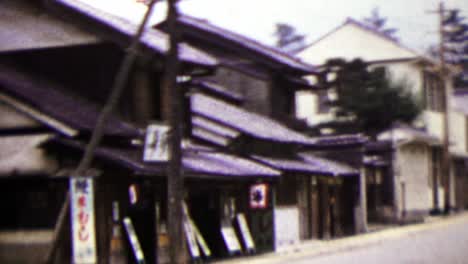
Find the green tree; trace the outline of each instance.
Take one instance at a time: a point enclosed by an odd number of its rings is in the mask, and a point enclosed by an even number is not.
[[[298,50],[302,49],[305,45],[305,34],[299,34],[296,29],[292,26],[288,24],[284,23],[276,23],[275,28],[274,36],[276,37],[276,47],[288,53],[293,53]]]
[[[392,81],[384,68],[376,68],[369,70],[368,64],[359,59],[348,62],[341,59],[335,59],[327,61],[325,73],[329,74],[332,72],[336,75],[333,81],[326,83],[327,87],[333,87],[336,91],[337,99],[328,103],[336,108],[337,122],[348,126],[354,126],[357,130],[365,132],[369,136],[374,137],[380,132],[390,127],[394,122],[399,121],[408,123],[413,121],[420,113],[421,109],[420,105],[410,91],[410,85],[404,81]]]
[[[460,73],[454,77],[454,84],[455,88],[468,88],[468,25],[464,17],[460,16],[460,9],[453,9],[444,15],[443,22],[443,33],[444,57],[447,63],[460,69]]]
[[[390,28],[386,27],[387,19],[388,18],[383,17],[379,14],[379,10],[376,6],[372,11],[370,16],[368,17],[362,18],[364,23],[380,33],[392,39],[397,40],[397,38],[395,34],[398,30],[394,28]]]

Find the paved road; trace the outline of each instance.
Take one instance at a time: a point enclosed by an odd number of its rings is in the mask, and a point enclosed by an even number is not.
[[[439,226],[433,229],[410,234],[394,239],[386,240],[375,244],[325,255],[315,256],[302,256],[293,260],[289,259],[287,264],[349,264],[353,263],[360,264],[427,264],[435,263],[454,264],[468,264],[468,217],[462,220],[448,225]]]

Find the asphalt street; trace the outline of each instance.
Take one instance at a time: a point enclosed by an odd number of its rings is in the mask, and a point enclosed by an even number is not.
[[[425,223],[402,226],[390,226],[384,227],[378,231],[334,240],[311,240],[280,251],[256,256],[236,258],[215,262],[219,264],[283,264],[348,264],[352,263],[365,264],[428,264],[434,263],[455,264],[468,264],[468,211],[446,217],[441,216],[428,218]]]
[[[430,263],[459,264],[468,264],[468,218],[465,218],[460,221],[413,233],[409,233],[396,238],[385,240],[363,247],[340,251],[330,254],[326,254],[312,257],[306,256],[288,260],[284,263],[306,264],[348,264],[354,263],[365,264],[422,264]]]

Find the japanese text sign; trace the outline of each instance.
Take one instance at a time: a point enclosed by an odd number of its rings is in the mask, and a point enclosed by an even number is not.
[[[69,184],[70,184],[71,206],[72,236],[73,259],[72,263],[76,264],[93,263],[97,263],[96,256],[95,229],[94,216],[94,199],[93,180],[89,178],[71,178]]]

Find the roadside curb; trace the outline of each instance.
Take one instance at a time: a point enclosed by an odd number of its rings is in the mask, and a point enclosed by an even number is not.
[[[446,216],[429,217],[422,223],[398,226],[393,226],[390,228],[368,233],[326,241],[322,240],[313,240],[303,241],[302,243],[277,252],[268,253],[255,256],[246,256],[212,262],[218,264],[239,264],[244,263],[255,264],[278,263],[283,263],[289,260],[293,260],[308,257],[317,257],[329,254],[348,251],[359,248],[377,245],[386,241],[392,240],[403,237],[412,235],[429,230],[437,229],[461,221],[468,219],[468,211]]]

